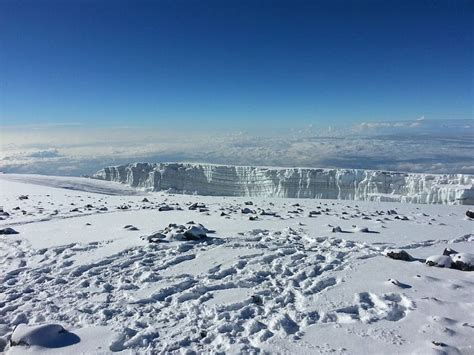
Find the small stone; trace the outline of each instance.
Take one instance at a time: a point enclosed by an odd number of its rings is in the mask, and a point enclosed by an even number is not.
[[[443,255],[448,256],[459,253],[453,249],[449,248],[445,248],[443,252]]]
[[[151,243],[157,243],[161,242],[167,238],[168,237],[164,234],[160,232],[157,232],[147,237],[147,241]]]
[[[397,260],[408,261],[412,261],[413,259],[406,251],[402,250],[390,250],[385,253],[385,257],[386,256],[392,259]]]
[[[431,256],[426,259],[425,263],[430,266],[442,267],[446,268],[450,268],[452,264],[452,260],[449,256],[443,255],[434,255],[436,256]]]
[[[207,209],[206,205],[202,203],[197,203],[197,202],[192,204],[187,208],[190,210],[199,210],[204,209],[208,210]],[[200,212],[202,212],[201,210]]]
[[[252,295],[251,298],[253,303],[260,306],[263,305],[263,300],[261,296],[259,295]]]
[[[12,228],[8,227],[6,228],[0,229],[0,235],[8,235],[19,234],[19,232],[18,232]]]
[[[463,271],[474,271],[474,254],[466,253],[460,253],[456,254],[451,256],[451,257],[453,264],[452,263],[452,268]]]
[[[184,235],[185,239],[190,240],[197,240],[202,239],[207,237],[206,232],[203,228],[195,226],[193,226],[184,232]]]

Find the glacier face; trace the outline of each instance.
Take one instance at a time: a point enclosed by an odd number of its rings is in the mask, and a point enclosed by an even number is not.
[[[99,179],[124,183],[136,188],[156,191],[165,190],[180,193],[227,196],[248,196],[361,200],[438,204],[474,204],[474,175],[452,174],[446,175],[393,172],[354,169],[273,168],[261,167],[182,163],[134,163],[126,165],[107,167],[97,172],[93,177]]]

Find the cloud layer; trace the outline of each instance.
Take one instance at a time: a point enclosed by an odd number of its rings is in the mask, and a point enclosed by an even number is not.
[[[107,165],[114,165],[137,161],[157,162],[164,161],[180,161],[246,165],[322,167],[335,168],[357,168],[414,172],[449,173],[463,173],[474,174],[474,163],[471,155],[474,150],[474,131],[472,120],[434,121],[419,119],[414,121],[392,122],[366,122],[347,128],[318,129],[311,126],[294,129],[284,133],[267,132],[258,134],[250,132],[163,131],[129,127],[94,129],[82,127],[7,127],[2,130],[2,143],[0,159],[0,170],[4,172],[35,173],[57,175],[89,175]]]

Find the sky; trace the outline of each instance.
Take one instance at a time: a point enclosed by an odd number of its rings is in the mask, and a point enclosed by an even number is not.
[[[470,1],[292,0],[200,0],[125,1],[85,0],[0,0],[0,172],[35,173],[55,175],[89,175],[106,166],[139,161],[155,162],[178,161],[246,165],[358,168],[415,172],[473,174],[474,126],[473,103],[474,1]]]
[[[246,1],[181,0],[159,1],[88,1],[0,0],[0,126],[58,126],[115,127],[126,126],[157,127],[163,130],[260,129],[318,125],[348,125],[367,121],[388,122],[421,118],[445,120],[473,119],[473,43],[474,1],[403,1],[339,1]]]

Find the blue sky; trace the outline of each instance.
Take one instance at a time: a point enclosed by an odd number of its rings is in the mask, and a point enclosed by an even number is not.
[[[81,123],[92,127],[124,124],[153,125],[166,128],[188,127],[239,128],[255,126],[285,127],[295,124],[342,124],[372,120],[382,121],[412,119],[422,116],[432,119],[471,119],[473,115],[473,24],[474,2],[470,1],[207,1],[24,1],[2,0],[0,4],[1,125]]]

